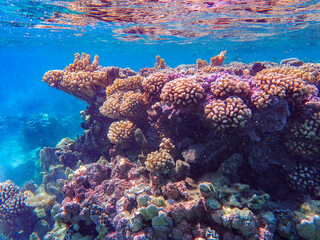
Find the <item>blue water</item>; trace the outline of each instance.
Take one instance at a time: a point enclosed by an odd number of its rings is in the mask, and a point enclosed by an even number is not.
[[[100,55],[100,66],[110,66],[129,67],[136,71],[144,67],[152,67],[155,61],[155,55],[161,55],[169,66],[174,67],[180,64],[193,64],[199,58],[208,60],[223,50],[227,50],[226,64],[232,61],[252,62],[257,61],[271,61],[278,62],[282,59],[295,57],[305,61],[315,61],[320,62],[320,38],[319,13],[317,9],[307,12],[311,17],[300,21],[254,25],[241,23],[219,31],[210,30],[209,35],[196,37],[164,36],[153,36],[141,35],[137,41],[129,41],[116,33],[117,29],[133,25],[133,23],[115,24],[98,21],[86,26],[67,25],[59,24],[64,29],[59,29],[56,24],[53,28],[37,28],[38,24],[48,24],[47,20],[56,12],[67,13],[71,12],[66,6],[69,1],[62,2],[52,1],[1,1],[0,20],[0,59],[1,63],[0,72],[1,79],[0,92],[0,182],[10,178],[20,184],[27,180],[36,179],[40,170],[38,164],[38,153],[41,146],[25,149],[21,131],[22,126],[33,116],[41,114],[48,114],[67,124],[73,121],[73,127],[68,126],[64,133],[66,137],[74,137],[84,131],[79,127],[81,120],[79,113],[87,105],[74,97],[50,87],[41,80],[45,72],[55,69],[62,69],[73,61],[75,52],[84,52],[93,56]],[[193,30],[193,26],[178,19],[175,27],[182,25],[181,29]],[[316,4],[318,1],[305,1],[306,5]],[[21,169],[28,173],[21,176]],[[168,26],[173,26],[175,22],[169,22]],[[207,15],[206,20],[214,16]],[[197,30],[201,31],[201,26],[197,26]]]

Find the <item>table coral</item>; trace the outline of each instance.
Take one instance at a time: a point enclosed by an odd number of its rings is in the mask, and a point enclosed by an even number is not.
[[[122,121],[114,122],[112,123],[109,128],[108,135],[108,139],[109,139],[111,143],[117,144],[124,143],[134,136],[135,126],[132,122],[128,121],[126,121],[120,120]]]
[[[165,84],[162,90],[161,95],[161,99],[168,104],[180,108],[186,108],[199,104],[200,102],[204,97],[204,90],[200,83],[199,84],[196,80],[185,78],[180,78],[171,81]]]
[[[243,127],[251,116],[251,110],[244,103],[239,97],[229,97],[225,100],[214,100],[210,103],[205,106],[204,111],[207,119],[211,122],[213,127],[220,130],[224,130],[232,128]]]
[[[94,60],[91,64],[91,58],[89,54],[82,53],[82,55],[80,58],[80,54],[76,53],[74,62],[68,66],[63,70],[53,70],[46,73],[43,77],[43,81],[48,83],[51,86],[64,91],[73,95],[89,103],[92,103],[98,95],[102,95],[104,89],[114,81],[119,75],[119,68],[115,67],[111,67],[103,68],[99,66],[99,57],[95,56]]]

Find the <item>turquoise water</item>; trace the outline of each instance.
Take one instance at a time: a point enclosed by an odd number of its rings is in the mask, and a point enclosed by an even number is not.
[[[75,137],[82,134],[80,111],[86,108],[86,103],[68,94],[50,87],[42,81],[43,74],[50,70],[61,69],[73,62],[74,54],[84,52],[92,56],[99,55],[101,66],[116,66],[124,68],[128,67],[136,71],[145,67],[154,67],[155,55],[160,55],[171,68],[183,64],[195,64],[198,58],[208,60],[222,51],[227,50],[225,65],[235,60],[247,63],[258,61],[270,61],[279,63],[282,59],[297,58],[305,62],[320,62],[320,7],[318,1],[304,1],[297,3],[288,1],[282,5],[281,1],[267,4],[262,1],[204,1],[136,1],[140,4],[129,1],[114,1],[112,8],[129,8],[145,11],[144,7],[157,10],[148,11],[152,20],[141,17],[131,21],[126,19],[125,12],[107,20],[102,19],[100,14],[95,15],[86,8],[79,7],[81,1],[9,1],[0,1],[0,95],[0,182],[10,179],[21,186],[29,179],[41,184],[39,157],[40,148],[53,147],[64,137]],[[42,119],[50,124],[45,133],[33,132],[31,137],[26,135],[26,127]],[[82,1],[86,5],[107,4],[99,8],[105,11],[109,9],[108,1]],[[149,27],[158,29],[153,31],[135,31],[131,29]],[[260,7],[266,11],[252,11]],[[220,24],[223,19],[229,23]]]

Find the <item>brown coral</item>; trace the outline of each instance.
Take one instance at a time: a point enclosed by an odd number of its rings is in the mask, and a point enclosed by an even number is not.
[[[197,69],[200,69],[206,66],[208,66],[208,64],[206,60],[197,59],[196,63]]]
[[[111,143],[118,144],[124,143],[134,136],[134,133],[136,128],[134,124],[132,122],[128,121],[121,120],[121,121],[114,122],[110,125],[108,133],[108,139],[109,139]]]
[[[129,91],[134,91],[138,89],[142,89],[142,83],[143,77],[136,75],[137,76],[133,76],[123,79],[121,79],[119,78],[114,81],[112,85],[108,86],[106,89],[106,93],[107,97],[108,97],[116,92],[120,92],[120,91],[124,92]]]
[[[225,55],[227,51],[221,51],[219,55],[216,56],[211,58],[210,61],[210,66],[222,66],[224,62],[225,58]]]
[[[157,72],[144,79],[143,84],[142,82],[145,91],[149,98],[158,99],[160,98],[161,91],[165,84],[168,80],[166,74]]]
[[[107,99],[99,109],[101,114],[110,118],[115,119],[119,118],[121,114],[120,113],[120,108],[123,95],[123,92],[120,92],[113,94],[107,98]]]
[[[244,103],[239,97],[229,97],[225,100],[214,100],[210,103],[205,106],[205,112],[206,118],[212,122],[213,127],[220,130],[224,130],[232,128],[243,127],[247,123],[247,119],[251,117],[251,111]]]
[[[302,80],[294,69],[290,68],[273,68],[271,69],[265,69],[260,72],[255,76],[255,80],[261,91],[260,91],[258,95],[254,96],[253,101],[255,105],[259,108],[267,107],[271,102],[273,98],[286,98],[289,102],[300,103],[308,97],[310,91],[308,86],[306,82]]]
[[[116,79],[113,84],[107,87],[106,90],[107,99],[99,109],[102,115],[115,119],[122,117],[127,118],[135,118],[143,115],[145,111],[146,100],[144,96],[141,92],[142,86],[141,84],[142,80],[142,76],[133,76],[123,79]]]
[[[91,64],[91,58],[89,54],[83,53],[80,59],[80,53],[76,53],[74,62],[68,66],[63,70],[55,70],[47,72],[43,77],[43,81],[48,83],[51,86],[64,91],[77,97],[87,102],[88,103],[92,103],[98,95],[104,95],[104,90],[107,86],[111,84],[116,77],[119,77],[119,67],[105,67],[107,68],[98,67],[99,61],[99,57],[96,55],[94,60]]]
[[[155,151],[148,154],[147,159],[145,163],[147,170],[151,172],[155,172],[155,171],[163,173],[169,173],[170,171],[174,166],[173,158],[168,152],[164,150],[159,150],[161,151]]]
[[[302,67],[297,68],[293,68],[294,71],[296,76],[300,78],[306,82],[312,84],[317,83],[320,79],[320,64],[310,63],[306,63],[301,66]]]
[[[235,95],[240,96],[245,96],[249,95],[251,91],[250,90],[249,84],[243,81],[241,81],[235,77],[230,75],[218,80],[211,83],[210,89],[213,94],[214,95],[218,97],[223,97]]]
[[[124,93],[120,107],[120,112],[122,116],[130,118],[134,118],[144,116],[142,115],[146,112],[145,109],[146,103],[147,103],[145,98],[143,94],[139,92],[135,93],[133,91],[129,91],[125,93]]]
[[[204,88],[196,80],[185,78],[179,78],[166,83],[162,90],[161,94],[161,98],[162,100],[170,105],[174,105],[174,106],[182,108],[186,108],[198,104],[204,97]]]
[[[320,153],[319,144],[320,146],[320,129],[319,131],[320,123],[320,112],[315,112],[312,116],[300,122],[298,121],[294,121],[288,124],[286,128],[286,141],[285,143],[289,151],[309,159],[317,158]]]
[[[164,69],[166,68],[166,64],[164,59],[163,59],[158,55],[157,54],[156,59],[155,68],[158,69]]]
[[[71,64],[64,69],[67,71],[74,72],[83,71],[87,71],[92,72],[96,69],[99,64],[99,57],[96,55],[94,58],[94,60],[91,64],[91,56],[88,54],[82,53],[81,57],[79,53],[76,53],[75,56],[74,63]]]

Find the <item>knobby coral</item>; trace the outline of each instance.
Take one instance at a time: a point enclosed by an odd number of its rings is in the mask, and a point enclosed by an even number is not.
[[[204,110],[207,119],[212,123],[213,127],[222,130],[230,129],[231,128],[244,127],[248,120],[251,116],[251,111],[243,101],[238,97],[229,97],[225,100],[214,100],[210,103],[206,105]]]
[[[108,133],[108,139],[109,139],[111,143],[118,144],[123,143],[127,141],[134,136],[135,129],[136,129],[134,124],[133,123],[129,121],[125,121],[121,120],[121,121],[114,122],[110,125]]]
[[[186,108],[194,106],[200,103],[200,102],[204,97],[204,88],[195,80],[187,78],[179,78],[166,83],[164,86],[161,93],[161,99],[168,104],[177,107],[182,108]]]

